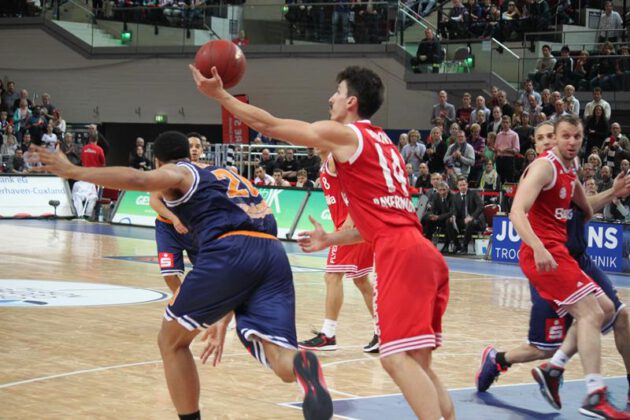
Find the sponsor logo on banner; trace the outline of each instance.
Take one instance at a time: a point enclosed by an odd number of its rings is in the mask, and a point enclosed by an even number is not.
[[[230,113],[222,106],[222,125],[223,143],[228,144],[249,144],[249,128],[239,119]],[[235,95],[236,98],[242,102],[249,103],[248,95]]]
[[[58,307],[81,306],[91,306],[146,303],[164,300],[169,296],[165,293],[148,289],[143,289],[107,284],[59,281],[26,280],[18,279],[0,279],[0,307]]]
[[[614,272],[622,272],[622,263],[623,225],[594,222],[590,222],[585,226],[587,242],[587,251],[595,265],[605,271]],[[500,262],[508,262],[517,263],[518,261],[521,240],[509,219],[503,216],[494,216],[493,221],[492,260]]]
[[[56,210],[56,214],[61,217],[70,217],[74,215],[69,187],[66,180],[55,176],[29,175],[1,175],[0,180],[0,217],[39,217],[52,216],[55,211],[48,201],[55,200],[60,203]]]

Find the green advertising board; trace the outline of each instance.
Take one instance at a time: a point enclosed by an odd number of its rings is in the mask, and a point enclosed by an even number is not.
[[[150,207],[149,200],[150,196],[148,192],[125,191],[120,198],[111,223],[128,224],[142,226],[154,226],[155,224],[156,212]]]

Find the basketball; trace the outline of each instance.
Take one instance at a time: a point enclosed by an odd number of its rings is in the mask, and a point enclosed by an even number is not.
[[[246,66],[246,59],[241,49],[232,42],[225,40],[213,40],[206,43],[199,48],[196,54],[194,62],[195,66],[205,77],[212,78],[211,68],[215,66],[223,82],[224,89],[230,88],[236,86],[242,78],[245,72]]]

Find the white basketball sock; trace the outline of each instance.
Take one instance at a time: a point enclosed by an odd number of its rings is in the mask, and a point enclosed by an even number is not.
[[[591,395],[590,394],[597,390],[606,387],[601,374],[589,374],[585,376],[585,380],[587,389],[587,394]]]
[[[559,349],[554,354],[550,362],[553,366],[561,368],[564,368],[567,363],[568,363],[569,359],[569,358],[563,351]]]
[[[336,332],[337,321],[335,320],[325,319],[323,323],[323,325],[321,331],[326,337],[331,338],[335,336]]]

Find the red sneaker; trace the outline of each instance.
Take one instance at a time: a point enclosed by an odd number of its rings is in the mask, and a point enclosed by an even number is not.
[[[560,410],[562,406],[559,394],[559,390],[563,382],[563,375],[564,369],[553,366],[549,363],[544,363],[530,371],[533,377],[538,383],[540,387],[540,392],[547,402],[555,409]]]
[[[587,396],[582,406],[579,410],[580,413],[586,416],[603,419],[612,419],[616,420],[621,419],[630,419],[630,414],[619,410],[609,402],[607,387],[605,387],[595,391]]]
[[[326,386],[320,363],[314,353],[307,351],[298,351],[294,358],[293,365],[297,381],[303,389],[305,396],[302,408],[303,412],[304,418],[308,420],[329,420],[333,415],[333,407],[332,400]]]
[[[298,343],[299,348],[308,350],[317,351],[333,351],[337,349],[336,340],[335,336],[328,338],[324,333],[313,331],[316,333],[315,337],[308,340],[302,341]]]

